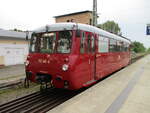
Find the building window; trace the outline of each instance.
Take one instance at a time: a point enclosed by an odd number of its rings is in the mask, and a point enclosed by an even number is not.
[[[74,19],[71,19],[71,22],[74,22]]]
[[[92,19],[90,19],[89,24],[90,25],[92,25]]]

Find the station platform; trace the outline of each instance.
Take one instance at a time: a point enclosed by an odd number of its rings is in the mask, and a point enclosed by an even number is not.
[[[23,80],[24,80],[25,76],[25,66],[23,64],[20,64],[16,65],[8,66],[1,68],[0,69],[0,87],[11,84],[19,82]]]
[[[148,55],[134,63],[119,71],[113,74],[109,77],[105,79],[83,92],[67,101],[53,109],[48,112],[49,113],[150,113],[150,55]]]

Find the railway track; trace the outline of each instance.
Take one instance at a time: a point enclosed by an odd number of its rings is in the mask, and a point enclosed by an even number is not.
[[[138,56],[131,59],[131,64],[135,62],[139,59],[145,56],[146,55],[148,54],[144,54],[139,56]]]
[[[0,105],[0,113],[44,113],[48,111],[53,108],[69,99],[78,94],[84,90],[86,89],[82,89],[78,91],[73,91],[73,92],[65,90],[51,89],[49,89],[45,92],[38,92],[22,97],[9,102],[4,104]],[[132,59],[131,63],[133,63],[145,55],[141,55],[143,56],[139,56],[133,59]]]
[[[11,88],[21,84],[23,82],[19,81],[17,82],[8,84],[4,84],[3,86],[3,83],[0,87],[0,90],[8,89],[12,89]]]
[[[78,94],[80,92],[73,92],[65,90],[52,89],[47,91],[42,93],[43,92],[37,92],[23,97],[12,101],[4,104],[0,105],[0,113],[44,113],[49,110],[64,102],[65,101]]]

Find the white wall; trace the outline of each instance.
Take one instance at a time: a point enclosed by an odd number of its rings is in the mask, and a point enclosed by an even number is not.
[[[25,61],[26,57],[28,53],[28,45],[26,44],[0,44],[0,56],[4,56],[4,62],[5,64],[3,65],[8,65],[23,64]]]

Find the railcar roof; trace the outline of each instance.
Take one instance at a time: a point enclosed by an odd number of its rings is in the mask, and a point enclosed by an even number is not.
[[[77,23],[55,23],[57,24],[53,24],[45,26],[44,26],[33,31],[36,33],[39,33],[49,31],[47,32],[55,31],[70,30],[77,30],[77,29],[90,32],[93,32],[106,37],[112,38],[118,40],[124,41],[128,43],[132,43],[131,42],[130,40],[114,34],[108,32],[96,27],[89,25]]]

